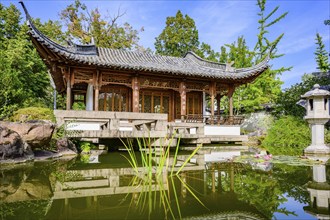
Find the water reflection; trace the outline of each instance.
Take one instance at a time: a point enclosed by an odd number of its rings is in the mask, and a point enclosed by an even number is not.
[[[330,188],[329,179],[327,182],[327,176],[326,167],[325,163],[320,165],[314,165],[313,168],[313,181],[308,182],[307,187],[307,189],[310,195],[310,199],[309,206],[305,206],[304,209],[306,212],[311,214],[317,218],[320,219],[330,219]]]
[[[120,154],[114,153],[99,156],[99,163],[91,164],[81,164],[79,159],[38,163],[23,166],[12,169],[2,169],[0,175],[1,219],[167,219],[178,218],[191,219],[270,219],[288,215],[289,219],[317,218],[322,219],[329,219],[329,200],[330,196],[329,177],[329,172],[326,165],[318,165],[313,167],[266,163],[234,163],[228,156],[228,152],[222,156],[217,152],[213,161],[210,151],[193,157],[177,177],[171,178],[165,173],[161,181],[152,181],[148,184],[143,185],[145,176],[136,175],[136,170],[130,168]],[[177,161],[185,161],[187,155],[180,155]],[[291,200],[300,205],[293,206],[289,204]],[[198,202],[191,192],[199,198]],[[141,174],[144,168],[138,168]]]

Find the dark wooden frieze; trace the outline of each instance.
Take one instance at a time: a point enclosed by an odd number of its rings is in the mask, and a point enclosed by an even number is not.
[[[107,73],[103,73],[102,76],[102,84],[104,85],[111,84],[115,84],[122,85],[131,86],[132,82],[132,80],[130,76],[111,74]]]
[[[200,91],[202,92],[208,90],[209,84],[208,82],[198,81],[192,82],[194,81],[186,81],[186,89],[190,91]]]
[[[165,79],[159,78],[143,77],[139,77],[140,84],[141,88],[154,88],[171,89],[178,90],[179,88],[179,82],[176,80]]]

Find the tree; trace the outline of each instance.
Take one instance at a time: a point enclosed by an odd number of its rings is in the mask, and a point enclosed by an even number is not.
[[[243,36],[239,36],[241,37],[238,37],[237,42],[233,42],[232,44],[228,44],[224,45],[229,49],[229,51],[227,55],[227,61],[225,62],[234,62],[233,65],[236,68],[242,68],[251,67],[252,65],[252,61],[254,57],[254,53],[251,51],[249,49]]]
[[[322,38],[318,32],[316,35],[316,44],[317,46],[316,51],[314,54],[316,55],[315,60],[316,58],[317,68],[317,69],[321,71],[322,72],[328,72],[330,69],[330,65],[328,59],[328,54],[325,48],[325,46],[322,40]]]
[[[278,69],[269,69],[260,76],[252,83],[247,85],[244,89],[244,97],[246,98],[246,102],[244,104],[244,109],[247,111],[252,111],[262,109],[264,105],[274,104],[281,93],[281,84],[283,83],[278,76],[284,72],[289,71],[292,67],[282,67]],[[259,9],[259,13],[258,14],[259,18],[258,22],[259,24],[259,28],[258,39],[253,51],[254,57],[252,64],[256,64],[265,58],[271,49],[273,49],[269,57],[273,59],[283,56],[285,54],[277,54],[277,46],[280,41],[284,35],[284,32],[278,36],[272,41],[266,37],[269,33],[268,29],[280,21],[285,18],[288,12],[286,12],[273,19],[272,20],[272,16],[276,13],[280,6],[275,7],[270,13],[266,14],[266,0],[258,0],[257,5]]]
[[[122,26],[118,24],[118,19],[124,15],[124,13],[117,12],[119,13],[109,20],[102,17],[98,9],[88,10],[87,6],[83,4],[78,0],[75,0],[75,2],[66,7],[60,14],[61,20],[63,20],[67,29],[68,35],[70,36],[70,40],[77,41],[83,44],[88,44],[95,43],[96,46],[109,48],[120,49],[124,49],[141,48],[138,44],[139,39],[138,34],[140,32],[132,28],[131,24],[125,23]],[[140,31],[143,31],[143,27],[142,29]]]
[[[184,56],[188,51],[197,51],[199,44],[198,31],[195,25],[194,20],[187,15],[183,16],[183,15],[179,9],[175,17],[167,17],[166,22],[166,26],[160,35],[156,38],[155,47],[157,54],[180,57]]]
[[[303,78],[302,82],[293,85],[289,88],[285,89],[278,98],[276,102],[277,104],[274,112],[275,116],[279,117],[283,115],[288,115],[300,118],[302,118],[306,115],[306,111],[302,106],[295,104],[301,99],[301,95],[302,95],[311,90],[315,84],[326,85],[330,85],[330,79],[328,76],[324,75],[319,76],[315,76],[311,74],[306,74],[301,78]]]
[[[233,66],[236,68],[244,68],[252,66],[253,63],[254,53],[250,51],[243,36],[239,36],[237,40],[231,44],[227,44],[223,47],[221,49],[220,62],[227,63],[233,62]],[[247,111],[253,111],[254,106],[258,105],[258,103],[254,103],[256,100],[248,95],[250,91],[244,86],[239,86],[241,87],[236,88],[234,95],[234,108],[236,114],[241,114],[242,110]],[[223,106],[228,106],[227,101],[229,100],[225,99],[222,101],[224,102]],[[230,49],[226,52],[226,48]],[[244,107],[244,109],[241,108]]]
[[[214,51],[209,44],[207,44],[203,42],[197,50],[195,51],[197,55],[204,59],[215,62],[218,62],[220,55],[219,53]]]
[[[21,23],[21,18],[19,10],[13,5],[6,7],[0,4],[0,23],[1,27],[0,34],[0,79],[0,118],[8,117],[11,113],[21,107],[34,106],[50,106],[51,102],[51,97],[49,85],[49,77],[47,73],[47,68],[37,53],[26,33],[28,29],[27,25]],[[59,26],[47,21],[44,27],[37,19],[36,24],[45,30],[48,29],[46,33],[59,33],[62,28]]]

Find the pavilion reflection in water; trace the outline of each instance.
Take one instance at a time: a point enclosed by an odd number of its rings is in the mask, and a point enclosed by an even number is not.
[[[174,177],[174,186],[166,181],[168,173],[164,173],[164,185],[161,186],[155,182],[151,187],[153,193],[160,193],[161,190],[165,190],[170,195],[171,201],[171,205],[177,205],[174,199],[174,189],[179,197],[179,206],[183,218],[194,216],[210,216],[210,213],[215,213],[216,219],[268,219],[261,212],[251,205],[243,201],[239,200],[234,191],[235,173],[244,168],[244,164],[229,162],[224,162],[229,156],[228,152],[221,158],[218,153],[208,153],[195,156],[187,166],[182,171],[179,176],[183,183]],[[134,169],[130,168],[114,168],[108,169],[67,170],[74,176],[79,176],[79,180],[66,181],[61,183],[57,182],[55,186],[52,207],[48,214],[52,218],[58,213],[58,219],[79,219],[83,218],[96,219],[145,219],[147,216],[139,214],[137,209],[139,194],[144,194],[146,189],[142,186],[134,186],[130,185],[130,181],[136,173]],[[161,207],[151,214],[151,219],[155,219],[164,218],[164,212]],[[197,193],[198,197],[208,209],[202,207],[189,192],[187,185]],[[184,161],[187,156],[182,155],[178,157],[178,161]],[[215,159],[218,162],[210,162],[211,158]],[[153,201],[158,206],[160,206],[159,201]],[[209,161],[205,166],[205,158]],[[139,168],[141,172],[143,174],[143,168]],[[178,170],[177,166],[174,171]]]
[[[280,187],[287,186],[287,182],[280,186],[276,178],[281,178],[289,174],[276,173],[278,168],[265,172],[260,165],[237,163],[228,161],[228,152],[221,156],[219,152],[212,153],[205,152],[202,154],[196,155],[182,171],[178,178],[173,178],[174,182],[167,182],[168,178],[167,173],[163,175],[163,185],[153,182],[146,188],[141,185],[131,185],[131,179],[136,178],[143,179],[143,175],[136,177],[136,172],[131,168],[118,168],[109,166],[105,160],[109,155],[100,156],[98,164],[78,164],[77,160],[72,166],[67,162],[63,162],[56,167],[55,172],[49,168],[46,162],[38,164],[39,168],[16,170],[2,171],[1,184],[1,202],[2,210],[9,210],[5,207],[18,207],[25,203],[30,210],[25,210],[29,212],[34,209],[43,209],[39,216],[32,215],[32,219],[129,219],[167,219],[159,200],[151,200],[152,205],[156,207],[150,215],[141,209],[142,203],[138,201],[141,195],[159,195],[165,192],[169,197],[171,206],[179,206],[182,218],[197,219],[270,219],[278,210],[279,204],[284,204],[278,201],[279,194],[273,193]],[[308,180],[312,179],[310,167],[300,167],[299,170],[304,172],[293,172],[293,176],[300,174],[305,177],[300,182],[292,181],[297,187],[310,193],[305,195],[303,200],[311,198],[310,206],[303,207],[305,211],[321,219],[329,219],[329,184],[323,181],[327,179],[326,166],[314,166],[314,180],[307,184]],[[31,219],[24,211],[12,217],[8,216],[3,219]],[[190,193],[187,184],[192,189],[207,208],[203,207]],[[40,168],[43,169],[40,173],[48,171],[47,175],[40,177],[35,172]],[[179,155],[178,162],[183,161],[189,156],[185,155]],[[17,184],[5,184],[15,176]],[[174,192],[178,195],[178,204],[174,198]],[[63,173],[67,178],[60,178]],[[110,159],[118,158],[117,154]],[[264,206],[270,203],[272,207]],[[248,189],[251,184],[253,185],[252,189]],[[238,152],[232,152],[234,156]],[[143,169],[139,168],[142,174]],[[290,186],[287,190],[291,190]]]

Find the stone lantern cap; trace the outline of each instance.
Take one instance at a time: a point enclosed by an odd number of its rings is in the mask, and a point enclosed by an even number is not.
[[[330,92],[326,90],[322,89],[320,89],[320,85],[319,84],[315,84],[313,88],[314,89],[307,92],[303,95],[302,94],[301,98],[306,99],[312,97],[330,97]]]

